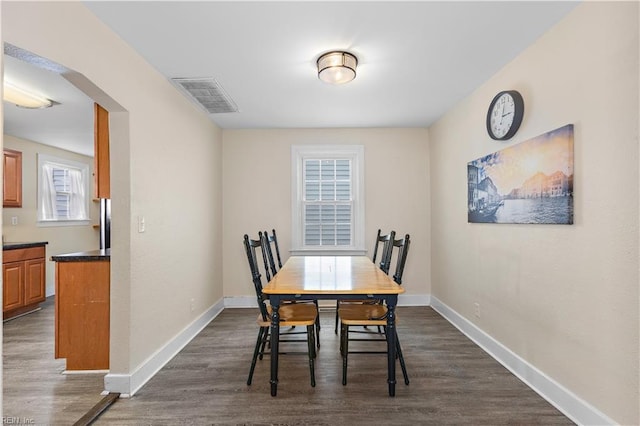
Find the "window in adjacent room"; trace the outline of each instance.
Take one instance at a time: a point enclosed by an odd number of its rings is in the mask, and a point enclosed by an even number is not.
[[[311,254],[315,252],[331,252],[349,254],[365,254],[364,245],[364,172],[363,168],[364,150],[363,146],[344,145],[346,146],[292,146],[292,240],[292,254]]]
[[[38,154],[38,223],[42,226],[52,225],[56,226],[65,225],[84,225],[89,223],[89,168],[88,164],[68,160],[42,154]]]

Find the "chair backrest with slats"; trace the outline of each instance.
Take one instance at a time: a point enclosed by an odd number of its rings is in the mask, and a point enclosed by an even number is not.
[[[266,298],[263,293],[262,279],[260,271],[258,257],[256,252],[259,247],[266,266],[266,261],[264,249],[264,238],[261,232],[259,234],[259,240],[250,239],[246,233],[244,236],[244,245],[252,277],[252,279],[256,293],[258,305],[263,321],[269,321],[269,315],[266,306]]]
[[[372,260],[373,263],[377,263],[376,262],[379,246],[382,243],[382,250],[379,266],[387,275],[389,272],[390,264],[392,255],[393,243],[395,236],[395,231],[391,231],[391,232],[385,235],[381,235],[381,230],[379,229],[377,233],[375,245]]]
[[[274,277],[278,270],[282,268],[282,263],[279,248],[277,237],[275,229],[272,229],[272,235],[270,236],[267,231],[264,231],[263,236],[265,240],[265,247],[266,257],[268,262],[268,266],[270,270],[270,275]],[[275,252],[277,260],[277,268],[273,254],[275,248]],[[268,276],[268,281],[271,278]]]
[[[402,285],[402,278],[405,266],[410,244],[410,237],[407,233],[403,239],[394,240],[392,247],[398,247],[396,262],[396,268],[393,277],[394,281],[398,284]]]

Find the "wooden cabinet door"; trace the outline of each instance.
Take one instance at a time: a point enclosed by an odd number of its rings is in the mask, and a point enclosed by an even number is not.
[[[108,112],[95,102],[94,107],[94,193],[96,198],[110,198],[110,164],[109,141],[109,119]]]
[[[24,301],[25,305],[28,305],[34,303],[39,303],[45,300],[45,278],[46,274],[45,267],[45,263],[44,259],[33,259],[25,262]]]
[[[9,263],[3,264],[3,312],[9,311],[24,306],[24,284],[25,266],[24,262],[13,262]]]
[[[22,207],[22,154],[21,152],[8,149],[4,149],[4,153],[3,160],[4,164],[3,197],[3,207]]]

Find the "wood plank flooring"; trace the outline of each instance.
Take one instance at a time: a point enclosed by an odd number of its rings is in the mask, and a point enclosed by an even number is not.
[[[64,375],[65,359],[54,359],[54,300],[50,297],[42,306],[41,310],[3,323],[3,409],[2,414],[5,419],[21,419],[21,424],[46,425],[71,425],[78,420],[102,398],[100,394],[104,389],[104,374],[84,374]]]
[[[411,381],[410,386],[404,386],[399,368],[396,398],[388,398],[386,380],[386,357],[382,355],[351,355],[349,361],[348,386],[341,385],[341,358],[338,351],[338,338],[333,332],[334,311],[322,311],[321,345],[316,364],[316,388],[310,387],[307,356],[281,355],[278,397],[270,397],[268,357],[258,362],[251,387],[245,384],[257,331],[255,320],[257,309],[226,309],[132,398],[118,400],[95,421],[95,425],[332,425],[407,424],[434,425],[565,425],[573,423],[489,356],[429,307],[402,307],[397,310],[400,317],[398,331]],[[5,340],[4,415],[33,418],[36,424],[72,424],[101,399],[102,376],[60,376],[64,361],[53,361],[53,306],[47,306],[42,311],[14,321],[33,322],[28,328],[17,323],[5,323]],[[51,327],[50,348],[38,346],[43,334],[41,327]],[[48,310],[52,320],[46,320]],[[42,411],[36,409],[44,403]]]

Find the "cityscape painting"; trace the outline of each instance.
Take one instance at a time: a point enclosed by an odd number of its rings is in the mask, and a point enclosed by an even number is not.
[[[573,125],[572,123],[529,140],[470,162],[467,166],[468,180],[468,223],[482,223],[573,224]]]

